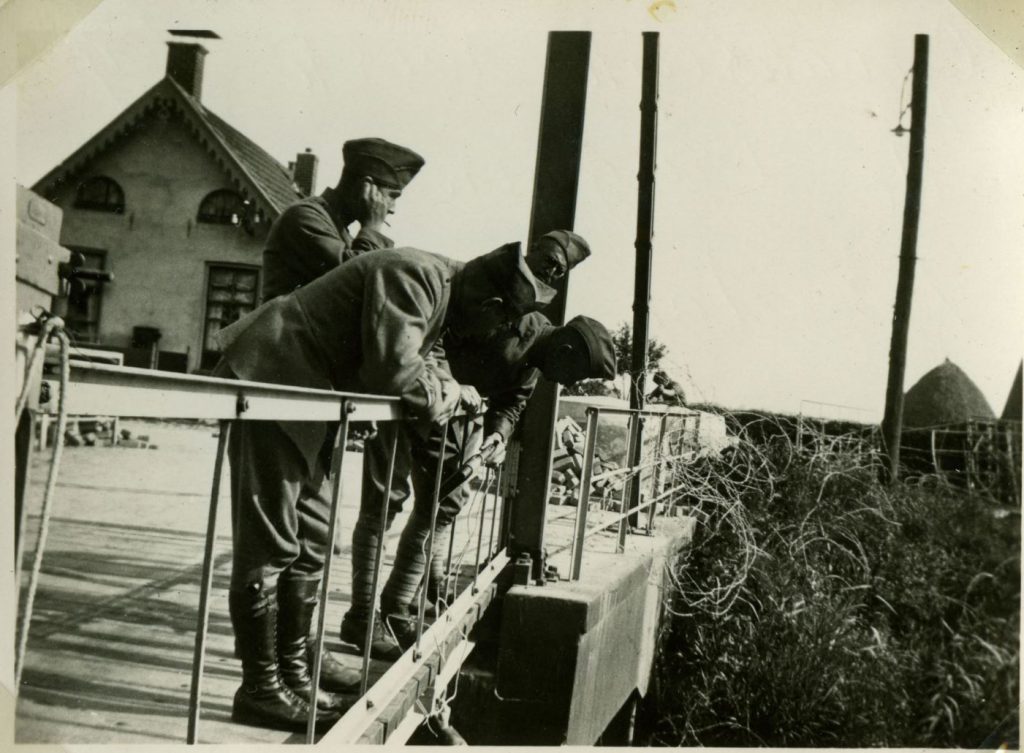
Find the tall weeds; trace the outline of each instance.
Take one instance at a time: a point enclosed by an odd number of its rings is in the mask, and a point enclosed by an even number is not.
[[[1020,515],[997,518],[989,501],[930,479],[888,486],[880,485],[877,461],[867,446],[822,435],[798,448],[779,434],[762,445],[742,440],[727,456],[676,469],[691,491],[683,503],[699,522],[694,546],[676,563],[656,674],[648,744],[701,745],[984,747],[1017,740],[1020,585]]]

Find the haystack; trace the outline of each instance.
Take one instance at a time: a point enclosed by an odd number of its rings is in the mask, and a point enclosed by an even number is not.
[[[1023,361],[1018,370],[1003,410],[1001,415],[1001,419],[1005,420],[1022,421],[1022,388],[1022,378],[1024,378],[1024,363]]]
[[[944,363],[925,374],[905,395],[903,422],[904,428],[916,428],[963,423],[970,420],[994,420],[994,413],[979,389],[961,369],[947,358]]]

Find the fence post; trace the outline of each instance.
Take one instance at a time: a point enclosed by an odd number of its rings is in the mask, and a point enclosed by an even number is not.
[[[593,465],[596,448],[596,443],[599,409],[590,406],[587,411],[582,473],[573,540],[570,574],[570,580],[580,580],[588,509],[591,492],[593,473]]]
[[[313,660],[311,670],[311,696],[309,702],[310,708],[306,732],[306,744],[314,743],[317,708],[317,697],[321,671],[323,642],[330,588],[330,575],[334,549],[333,544],[336,540],[337,526],[341,488],[343,463],[349,428],[349,417],[356,407],[346,399],[341,405],[340,425],[336,435],[331,461],[332,491],[326,550],[318,613],[317,628],[313,648]]]
[[[215,535],[222,471],[233,422],[228,420],[222,420],[219,425],[218,442],[214,466],[209,508],[197,621],[197,630],[195,638],[187,730],[187,744],[196,744],[201,702],[202,681],[205,658],[205,650],[209,621],[209,598],[212,588]]]

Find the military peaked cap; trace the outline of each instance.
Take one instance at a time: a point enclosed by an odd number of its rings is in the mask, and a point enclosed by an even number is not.
[[[607,329],[597,320],[581,315],[573,318],[564,326],[572,329],[580,334],[586,346],[589,357],[589,378],[610,379],[614,378],[616,374],[616,363],[613,340]]]
[[[545,234],[542,238],[547,238],[552,240],[563,249],[566,255],[567,265],[570,270],[591,255],[591,250],[588,243],[580,236],[570,231],[564,230],[555,230]]]
[[[353,172],[360,176],[369,177],[391,188],[404,189],[426,162],[420,155],[407,148],[379,138],[364,138],[345,142],[343,146],[343,158],[345,169]]]
[[[479,265],[486,277],[508,306],[519,315],[538,310],[549,304],[556,294],[556,290],[535,277],[525,262],[520,243],[514,242],[502,246],[497,249],[470,261],[467,265]]]

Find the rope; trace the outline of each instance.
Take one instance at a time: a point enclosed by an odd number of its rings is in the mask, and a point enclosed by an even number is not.
[[[30,393],[31,383],[30,377],[40,354],[44,351],[48,340],[54,331],[63,327],[63,320],[44,311],[30,324],[21,328],[26,331],[37,326],[42,328],[40,335],[26,364],[25,373],[26,377],[20,393],[16,402],[15,414],[15,421],[19,417],[27,404]]]
[[[58,338],[60,345],[60,389],[56,435],[42,507],[40,527],[34,553],[33,564],[29,579],[25,605],[21,616],[19,640],[15,660],[15,693],[19,691],[33,607],[41,569],[42,561],[62,453],[67,419],[67,409],[66,394],[69,381],[69,338],[61,327],[63,323],[59,318],[54,317],[47,322],[55,322],[48,331],[47,337],[52,333]]]

